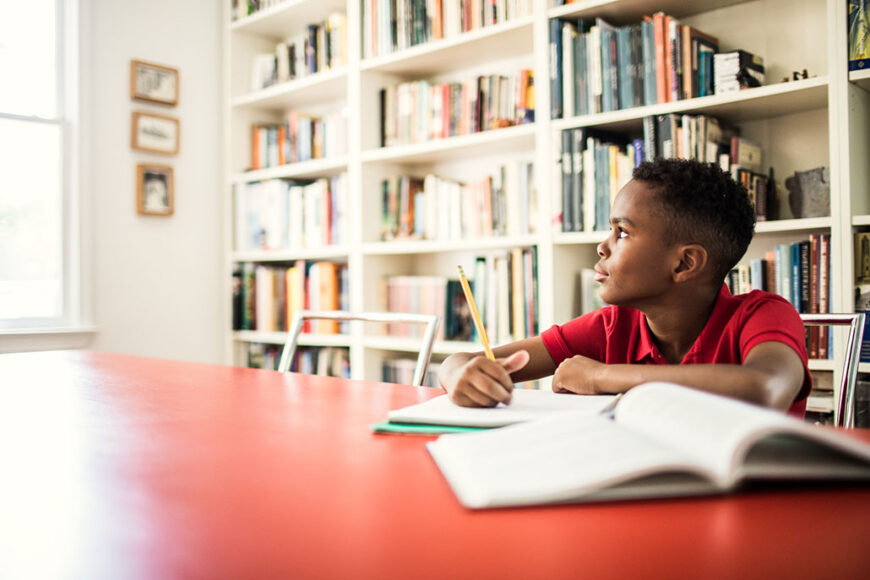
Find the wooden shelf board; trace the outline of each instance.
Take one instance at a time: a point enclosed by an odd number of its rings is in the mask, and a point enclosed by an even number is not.
[[[242,109],[272,110],[283,111],[292,108],[314,103],[338,100],[346,98],[348,67],[343,66],[338,68],[318,73],[299,79],[289,81],[271,86],[261,90],[233,98],[230,103],[233,108]]]
[[[827,76],[776,84],[734,92],[614,111],[555,120],[552,124],[555,129],[563,129],[575,127],[604,127],[615,130],[640,130],[643,117],[671,113],[702,114],[716,117],[730,123],[737,123],[760,118],[767,118],[811,110],[826,106],[827,102],[828,82]]]
[[[239,342],[274,344],[284,344],[287,339],[287,332],[281,332],[237,331],[233,331],[233,340]],[[298,344],[301,346],[333,346],[346,347],[350,345],[351,341],[351,337],[345,334],[323,335],[313,335],[303,333],[299,335]]]
[[[361,60],[360,70],[364,72],[371,71],[400,75],[412,75],[417,78],[459,68],[472,67],[492,61],[514,57],[533,53],[533,27],[534,17],[530,15],[507,21],[503,23],[474,30],[453,37],[433,41],[412,47],[398,52]]]
[[[275,262],[289,262],[297,260],[326,260],[343,262],[347,260],[349,252],[348,248],[343,246],[326,246],[318,248],[308,248],[273,250],[261,250],[234,252],[230,255],[231,262],[256,262],[260,263]]]
[[[615,25],[632,24],[641,20],[643,16],[651,15],[655,12],[662,11],[674,17],[680,18],[733,5],[745,3],[749,0],[587,0],[583,0],[549,9],[548,18],[573,18],[580,17],[589,18],[600,17]]]
[[[261,10],[230,23],[230,31],[273,38],[279,41],[289,36],[294,32],[304,30],[307,24],[321,21],[328,12],[345,12],[346,6],[345,0],[287,0],[271,7]]]
[[[363,339],[363,346],[370,349],[399,351],[404,352],[419,352],[422,338],[408,338],[385,336],[370,336]],[[475,352],[481,350],[482,347],[478,344],[470,342],[458,341],[436,341],[433,346],[433,354],[452,354],[458,352]]]
[[[808,365],[810,370],[823,371],[831,371],[835,370],[835,365],[836,361],[832,359],[808,359]]]
[[[861,87],[865,90],[870,91],[870,69],[865,69],[863,70],[849,71],[849,80],[854,83]]]
[[[348,160],[347,155],[333,159],[315,159],[307,161],[240,173],[232,177],[233,183],[242,183],[260,181],[270,179],[307,179],[337,175],[347,170]]]
[[[568,245],[599,244],[609,235],[609,231],[595,231],[591,232],[566,232],[555,234],[554,239],[554,244],[559,245]]]
[[[413,144],[366,150],[361,153],[362,162],[381,162],[385,161],[402,162],[428,162],[452,160],[467,158],[469,152],[474,151],[476,155],[481,156],[520,151],[534,148],[535,136],[535,128],[533,123],[522,125],[436,140]]]
[[[539,243],[539,238],[535,236],[508,236],[503,237],[479,238],[470,238],[446,241],[436,240],[409,240],[382,242],[371,242],[363,245],[363,254],[372,256],[379,255],[393,255],[424,254],[457,251],[466,251],[500,249],[507,249],[517,247],[526,247],[533,246]]]
[[[816,218],[808,218],[783,220],[761,221],[756,223],[756,233],[773,233],[795,231],[830,229],[832,222],[831,217],[818,217]]]
[[[865,226],[870,225],[870,215],[860,215],[856,216],[853,216],[852,221],[853,226]]]

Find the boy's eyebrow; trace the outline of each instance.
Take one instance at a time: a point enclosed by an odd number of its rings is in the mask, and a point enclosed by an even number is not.
[[[623,217],[616,216],[612,216],[610,219],[611,224],[623,225],[627,225],[633,227],[635,225],[630,219]]]

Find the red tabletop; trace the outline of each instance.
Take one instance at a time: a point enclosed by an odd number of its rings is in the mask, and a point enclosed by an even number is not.
[[[369,424],[386,418],[386,412],[440,394],[430,389],[81,351],[0,355],[0,577],[163,578],[489,578],[867,577],[870,572],[870,487],[827,487],[754,490],[722,497],[470,511],[460,506],[423,446],[429,437],[371,434]]]

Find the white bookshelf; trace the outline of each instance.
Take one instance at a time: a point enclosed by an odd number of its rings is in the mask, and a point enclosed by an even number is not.
[[[850,71],[849,76],[849,80],[859,86],[866,90],[870,91],[870,70],[866,69],[864,70],[854,71]]]
[[[539,330],[574,317],[581,297],[573,279],[596,261],[595,246],[605,238],[602,232],[561,233],[550,226],[557,207],[560,184],[554,170],[561,129],[584,126],[637,134],[645,116],[672,113],[707,114],[724,120],[763,145],[766,165],[774,165],[779,183],[796,171],[825,165],[831,167],[831,217],[760,222],[747,258],[761,256],[776,244],[800,240],[814,232],[831,233],[833,311],[852,311],[853,261],[852,234],[870,225],[870,170],[865,160],[870,149],[870,71],[847,71],[846,7],[841,0],[586,0],[558,7],[536,0],[532,15],[371,59],[361,58],[361,6],[357,0],[293,0],[230,23],[228,7],[225,23],[226,166],[226,240],[232,240],[232,185],[272,178],[311,178],[348,172],[350,235],[347,246],[296,251],[239,253],[225,246],[227,277],[234,262],[247,260],[272,263],[300,259],[326,259],[348,263],[352,310],[381,310],[380,279],[387,275],[409,274],[455,276],[455,265],[492,250],[534,246],[538,253]],[[632,23],[660,9],[718,38],[723,51],[741,47],[764,57],[769,85],[739,92],[564,119],[549,119],[548,19],[602,17],[616,25]],[[388,242],[379,241],[380,179],[394,175],[429,172],[461,179],[480,177],[506,159],[534,160],[538,211],[535,236],[440,241],[420,240]],[[465,75],[513,72],[522,67],[535,69],[536,123],[447,139],[383,148],[378,146],[378,89],[409,80],[461,80]],[[347,156],[248,172],[250,123],[277,120],[293,107],[323,107],[329,104],[345,107],[350,121]],[[257,91],[244,90],[252,55],[337,9],[347,11],[349,60],[346,67]],[[335,338],[350,348],[353,377],[379,380],[382,357],[417,351],[417,340],[357,335]],[[238,363],[240,350],[247,341],[283,342],[282,336],[230,331],[228,323],[226,361]],[[435,357],[476,347],[467,343],[437,343]],[[776,82],[804,68],[810,73],[807,80]],[[835,370],[836,362],[813,361],[815,370]],[[227,294],[227,321],[231,301]],[[315,338],[303,337],[303,345]]]

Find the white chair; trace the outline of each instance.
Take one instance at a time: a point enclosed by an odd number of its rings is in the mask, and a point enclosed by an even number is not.
[[[441,318],[436,315],[415,314],[394,312],[374,313],[370,312],[356,313],[345,311],[314,311],[302,310],[295,312],[277,370],[284,372],[289,371],[304,320],[324,320],[422,324],[426,325],[416,363],[412,382],[413,386],[422,386],[429,363],[436,334]]]
[[[843,356],[844,360],[840,380],[837,388],[839,405],[835,405],[834,412],[834,426],[850,428],[854,427],[855,407],[855,393],[861,344],[865,322],[865,317],[863,313],[851,313],[847,314],[800,314],[805,326],[850,326]]]

